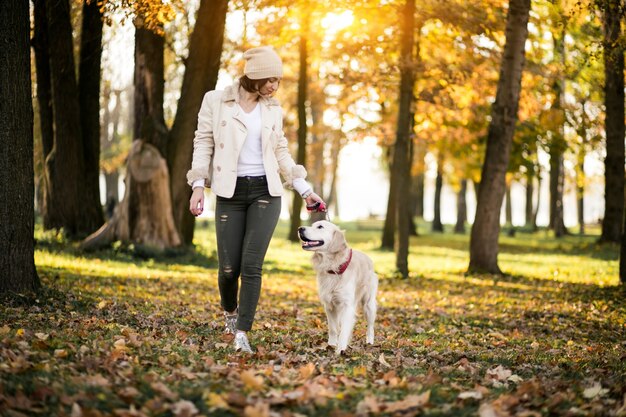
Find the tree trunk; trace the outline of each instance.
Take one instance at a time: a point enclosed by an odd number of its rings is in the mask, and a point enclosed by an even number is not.
[[[387,157],[389,169],[389,191],[388,200],[381,242],[381,249],[392,250],[395,244],[395,239],[396,217],[397,213],[396,209],[397,193],[397,180],[395,172],[393,168],[394,165],[393,148],[389,147],[387,150]]]
[[[127,160],[125,197],[114,214],[112,219],[84,241],[81,246],[87,250],[105,246],[116,240],[144,245],[160,250],[177,246],[181,244],[174,222],[172,212],[169,176],[167,164],[162,155],[166,147],[167,130],[163,118],[163,97],[164,83],[163,62],[164,38],[142,27],[140,22],[136,22],[135,45],[134,141]]]
[[[624,139],[625,135],[624,78],[624,50],[622,45],[619,41],[621,34],[620,20],[622,15],[620,8],[620,0],[605,0],[603,17],[604,39],[605,84],[604,88],[606,113],[605,121],[606,141],[605,176],[605,210],[600,241],[605,242],[620,242],[621,240],[624,206],[624,171],[625,149]]]
[[[424,198],[425,164],[424,159],[426,151],[426,147],[423,141],[417,140],[414,147],[415,153],[414,163],[416,167],[416,174],[413,178],[412,182],[413,208],[413,215],[423,220],[424,206],[423,202]]]
[[[555,237],[562,237],[565,233],[565,229],[563,217],[563,200],[564,178],[564,160],[562,148],[554,143],[553,143],[550,151],[550,222],[550,226],[554,231]]]
[[[187,183],[185,174],[191,165],[194,132],[197,125],[197,117],[205,92],[215,89],[220,63],[223,43],[226,13],[228,9],[228,0],[202,0],[198,9],[196,23],[190,40],[189,55],[186,61],[186,67],[174,122],[170,133],[167,157],[170,175],[173,213],[176,227],[184,244],[189,246],[192,242],[195,222],[195,218],[189,211],[189,200],[191,191]]]
[[[454,232],[456,233],[465,234],[465,224],[467,221],[467,208],[466,197],[468,180],[465,178],[461,180],[461,186],[459,191],[457,195],[457,220],[455,225]]]
[[[579,227],[579,234],[584,236],[585,232],[584,207],[585,177],[584,166],[585,152],[584,148],[585,144],[584,138],[583,143],[579,151],[578,156],[578,162],[576,172],[577,207],[578,209],[577,211]]]
[[[411,139],[411,107],[413,99],[414,75],[414,57],[413,53],[414,45],[415,19],[415,0],[406,0],[402,13],[401,33],[400,70],[399,110],[397,124],[396,139],[394,147],[393,169],[397,183],[396,202],[396,222],[397,238],[395,246],[396,258],[396,269],[402,277],[407,278],[409,274],[408,265],[409,239],[409,221],[407,208],[408,203],[410,171],[410,156],[409,147]]]
[[[537,163],[537,200],[534,209],[531,221],[532,229],[534,231],[538,230],[537,222],[537,218],[541,201],[541,192],[542,172],[541,165]]]
[[[52,92],[50,70],[50,64],[46,8],[46,0],[34,0],[34,29],[33,46],[35,55],[36,69],[36,79],[37,83],[36,87],[42,145],[42,151],[44,163],[44,172],[41,183],[42,204],[40,210],[42,216],[44,229],[49,229],[53,228],[50,217],[51,212],[50,208],[50,185],[47,181],[47,177],[45,167],[45,160],[52,150],[54,143],[53,115],[52,104]]]
[[[22,0],[6,0],[0,10],[0,75],[0,141],[0,167],[3,173],[0,177],[0,189],[2,193],[0,200],[0,233],[2,237],[0,241],[0,293],[21,293],[35,291],[41,286],[34,262],[34,186],[33,155],[33,114],[31,86],[30,51],[30,26],[29,3]]]
[[[622,288],[626,288],[626,233],[623,233],[621,239],[620,255],[619,268],[619,273],[620,281]],[[625,209],[624,227],[626,227],[626,211]]]
[[[75,74],[74,53],[69,0],[47,0],[46,11],[49,33],[55,35],[49,37],[50,62],[54,127],[54,146],[46,158],[46,181],[49,186],[49,203],[46,207],[50,228],[63,228],[69,236],[80,236],[93,231],[91,223],[83,214],[84,178],[85,166],[77,83]]]
[[[505,195],[505,223],[510,226],[512,226],[513,222],[512,221],[512,205],[511,190],[511,186],[510,184],[506,184]]]
[[[103,17],[97,1],[83,2],[83,11],[80,50],[79,77],[79,92],[80,116],[84,157],[84,186],[81,196],[82,215],[88,232],[92,232],[99,228],[104,222],[100,192],[99,180],[100,168],[100,91],[101,69]]]
[[[432,224],[432,231],[442,233],[444,230],[443,225],[441,221],[441,198],[443,183],[443,157],[440,151],[437,161],[437,174],[435,184],[434,207],[434,216]]]
[[[298,92],[297,100],[298,120],[298,138],[297,163],[306,167],[306,140],[307,136],[306,111],[306,105],[308,81],[307,76],[308,44],[307,46],[308,30],[308,16],[305,16],[302,23],[301,34],[299,42],[299,61]],[[292,213],[290,229],[288,235],[288,239],[293,242],[299,242],[298,229],[301,225],[301,218],[300,218],[303,202],[302,197],[295,192],[293,194]]]
[[[533,169],[529,168],[526,173],[526,183],[525,214],[525,226],[528,228],[532,228],[533,210],[534,183],[534,173]]]
[[[522,73],[525,57],[525,44],[528,33],[527,26],[530,8],[530,0],[510,0],[506,28],[506,41],[503,54],[496,96],[491,113],[492,118],[489,126],[485,159],[482,171],[475,220],[471,231],[469,272],[484,272],[501,274],[497,261],[499,247],[498,241],[500,228],[500,211],[505,189],[505,176],[509,161],[513,135],[517,118]]]

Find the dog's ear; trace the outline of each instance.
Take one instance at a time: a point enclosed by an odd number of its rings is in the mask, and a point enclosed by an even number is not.
[[[343,230],[336,229],[333,233],[331,241],[328,247],[328,252],[332,253],[336,253],[341,251],[347,249],[347,244]]]

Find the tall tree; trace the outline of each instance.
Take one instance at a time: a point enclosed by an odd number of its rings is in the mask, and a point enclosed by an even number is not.
[[[102,18],[97,2],[85,3],[83,10],[83,26],[81,35],[80,62],[79,70],[81,81],[80,87],[75,74],[73,38],[69,0],[64,0],[35,1],[35,24],[46,27],[36,28],[34,45],[37,56],[37,69],[43,72],[36,77],[42,82],[40,104],[45,98],[49,79],[52,113],[49,112],[49,104],[45,103],[40,107],[43,145],[45,153],[45,182],[44,227],[62,229],[70,236],[84,236],[99,227],[103,220],[99,192],[99,95]],[[53,139],[50,144],[50,124],[52,124]],[[49,65],[49,72],[45,65],[46,54]]]
[[[37,290],[40,284],[34,262],[34,184],[33,161],[33,110],[31,98],[30,42],[30,28],[29,3],[22,0],[6,0],[0,10],[0,73],[4,75],[0,79],[0,167],[4,174],[0,176],[0,189],[2,193],[0,200],[0,235],[0,269],[2,273],[0,280],[0,293],[33,291]]]
[[[621,18],[625,12],[623,3],[619,0],[604,0],[603,6],[605,83],[604,87],[606,115],[605,120],[606,142],[605,173],[605,213],[602,224],[602,232],[600,240],[606,242],[620,242],[621,240],[624,206],[624,192],[625,128],[624,119],[625,113],[624,98],[624,45],[619,41],[621,34]]]
[[[191,35],[189,46],[189,54],[185,63],[185,72],[175,118],[169,136],[167,158],[170,175],[173,214],[176,227],[184,244],[192,244],[195,218],[189,211],[189,203],[190,191],[184,175],[191,165],[194,132],[197,125],[197,116],[205,93],[215,88],[220,66],[224,36],[225,23],[228,6],[228,0],[203,0],[200,4],[194,29]]]
[[[307,124],[307,114],[306,110],[308,79],[307,71],[308,51],[308,42],[310,22],[309,21],[309,14],[304,6],[301,11],[300,37],[299,40],[299,69],[297,99],[298,129],[297,133],[298,143],[296,163],[306,167]],[[298,229],[301,225],[301,220],[300,215],[302,208],[302,199],[296,194],[294,194],[292,206],[292,213],[290,229],[288,235],[288,239],[293,242],[299,241],[298,233]]]
[[[82,197],[82,215],[88,223],[84,232],[89,234],[105,223],[101,206],[99,181],[100,169],[100,91],[103,21],[103,15],[98,1],[91,0],[83,2],[80,47],[79,80],[78,78],[80,115],[84,161],[84,187]]]
[[[411,129],[412,123],[410,119],[413,99],[413,90],[415,82],[414,75],[414,56],[415,0],[406,0],[401,15],[400,74],[399,97],[399,105],[393,163],[392,169],[397,182],[396,203],[396,224],[397,238],[395,246],[396,258],[396,269],[404,278],[408,277],[409,226],[410,222],[409,215],[407,208],[410,189],[410,151]]]
[[[50,226],[54,228],[63,228],[70,236],[88,232],[89,224],[82,215],[81,197],[84,189],[84,170],[85,166],[78,95],[78,87],[75,75],[74,52],[72,41],[72,29],[70,17],[70,6],[68,0],[48,0],[46,4],[47,28],[49,33],[55,36],[48,36],[52,95],[53,121],[55,134],[53,147],[46,157],[46,173],[50,199],[47,206]]]
[[[466,200],[467,188],[468,180],[464,178],[461,181],[460,188],[457,194],[457,220],[454,228],[454,232],[456,233],[465,234],[465,224],[467,221],[467,207]]]
[[[497,260],[499,247],[498,242],[500,227],[500,210],[505,190],[505,177],[510,155],[514,130],[516,124],[522,73],[525,57],[525,44],[528,33],[527,25],[530,11],[530,0],[510,0],[506,28],[506,39],[503,53],[495,102],[492,107],[491,120],[488,131],[486,153],[481,176],[475,220],[471,231],[469,272],[501,273]]]
[[[34,33],[32,41],[35,56],[36,74],[36,91],[39,114],[40,135],[42,143],[42,151],[44,158],[51,153],[54,143],[54,135],[52,105],[52,95],[50,73],[50,62],[46,10],[46,0],[34,0]],[[49,192],[50,188],[46,181],[47,176],[44,169],[42,193],[43,195],[43,203],[40,209],[42,216],[44,229],[49,229],[54,227],[51,222],[50,215],[53,211],[48,209],[51,197]]]
[[[444,161],[442,152],[439,152],[437,159],[437,173],[435,183],[434,206],[434,216],[432,224],[432,231],[442,233],[444,230],[443,225],[441,219],[441,197],[443,185],[443,163]]]

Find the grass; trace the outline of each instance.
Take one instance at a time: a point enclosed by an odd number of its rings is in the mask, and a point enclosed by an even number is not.
[[[375,346],[364,346],[364,324],[358,321],[352,348],[341,358],[325,347],[325,317],[317,299],[316,284],[307,253],[284,239],[287,225],[281,222],[267,256],[262,294],[251,342],[258,352],[252,356],[234,354],[224,334],[218,300],[215,246],[211,221],[197,225],[195,252],[173,252],[152,258],[144,249],[120,246],[96,253],[80,253],[76,244],[37,230],[36,265],[45,288],[36,300],[6,301],[0,306],[0,414],[9,416],[42,415],[190,416],[197,415],[295,416],[408,415],[626,415],[626,295],[618,284],[618,246],[596,245],[597,235],[570,236],[557,240],[544,231],[501,237],[499,263],[506,276],[467,275],[469,237],[465,235],[424,233],[411,239],[409,280],[395,277],[393,253],[380,250],[380,223],[370,221],[343,224],[349,243],[372,256],[380,277],[379,311]],[[427,224],[420,224],[420,231],[429,230]]]

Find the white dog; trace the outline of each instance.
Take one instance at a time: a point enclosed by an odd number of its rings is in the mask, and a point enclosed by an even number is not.
[[[313,266],[317,273],[318,290],[320,299],[326,312],[328,324],[328,344],[336,348],[338,354],[346,349],[351,338],[356,318],[357,307],[362,308],[367,324],[366,342],[370,344],[374,343],[374,325],[377,308],[376,296],[378,285],[378,278],[374,271],[373,263],[369,257],[363,253],[352,249],[348,247],[344,234],[337,226],[327,221],[316,221],[311,227],[299,227],[299,236],[302,242],[302,249],[315,252],[312,258]]]

